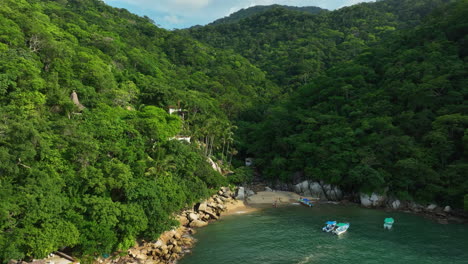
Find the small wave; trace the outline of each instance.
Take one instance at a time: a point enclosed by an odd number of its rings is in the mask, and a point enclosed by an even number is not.
[[[298,264],[304,264],[308,263],[313,256],[313,254],[310,255],[305,257],[304,259],[297,263]]]
[[[237,211],[236,214],[242,214],[247,213],[247,211]]]

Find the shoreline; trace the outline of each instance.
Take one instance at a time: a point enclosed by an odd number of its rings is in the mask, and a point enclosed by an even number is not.
[[[166,264],[175,263],[187,254],[191,253],[192,248],[196,245],[196,240],[192,235],[196,233],[199,227],[205,226],[225,216],[253,213],[267,208],[271,208],[275,203],[279,207],[290,206],[297,203],[297,200],[301,197],[314,199],[315,198],[302,196],[294,192],[286,191],[260,191],[252,195],[244,197],[246,199],[240,200],[234,199],[234,193],[227,188],[223,188],[217,194],[202,202],[194,205],[192,209],[185,210],[178,215],[180,223],[180,225],[172,230],[164,232],[157,240],[149,242],[141,241],[127,251],[127,255],[123,256],[114,255],[114,258],[102,259],[98,259],[93,263],[108,264],[141,263],[150,264]],[[337,204],[345,206],[349,205],[372,209],[383,210],[391,212],[403,212],[417,215],[434,220],[440,224],[459,223],[468,223],[468,219],[450,214],[445,214],[441,215],[436,212],[429,212],[426,210],[415,211],[407,208],[396,209],[383,207],[365,207],[360,204],[346,200],[338,201],[322,201],[318,200],[314,203],[323,204]]]

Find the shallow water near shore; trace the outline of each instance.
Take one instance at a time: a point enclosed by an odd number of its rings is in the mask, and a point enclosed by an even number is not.
[[[224,217],[218,221],[198,230],[195,236],[198,240],[192,252],[179,261],[179,264],[218,264],[222,263],[265,264],[352,263],[425,263],[429,264],[440,263],[468,263],[468,224],[453,224],[443,225],[418,215],[400,212],[387,212],[379,210],[367,209],[352,205],[337,205],[321,204],[312,208],[295,205],[278,208],[271,208],[247,214],[235,214]],[[327,219],[351,223],[348,232],[338,236],[320,231]],[[396,220],[392,230],[383,230],[383,221],[385,217],[392,217]]]

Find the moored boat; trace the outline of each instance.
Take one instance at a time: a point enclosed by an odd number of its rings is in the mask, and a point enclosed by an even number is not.
[[[337,234],[338,235],[339,235],[346,232],[348,229],[350,225],[349,223],[338,223],[335,230],[333,230],[333,233]]]
[[[336,226],[337,222],[335,221],[327,221],[326,224],[326,226],[325,226],[321,229],[325,232],[329,232],[333,231]]]
[[[394,223],[394,219],[392,218],[385,218],[384,223],[384,229],[391,229]]]
[[[302,204],[307,206],[312,207],[313,205],[312,201],[306,198],[301,198],[297,200]]]

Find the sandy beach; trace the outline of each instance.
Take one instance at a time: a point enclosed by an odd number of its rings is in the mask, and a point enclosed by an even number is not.
[[[247,205],[256,207],[261,206],[272,206],[276,202],[278,206],[285,205],[293,203],[297,203],[298,199],[302,196],[292,192],[280,191],[263,191],[257,193],[254,195],[247,198]]]

